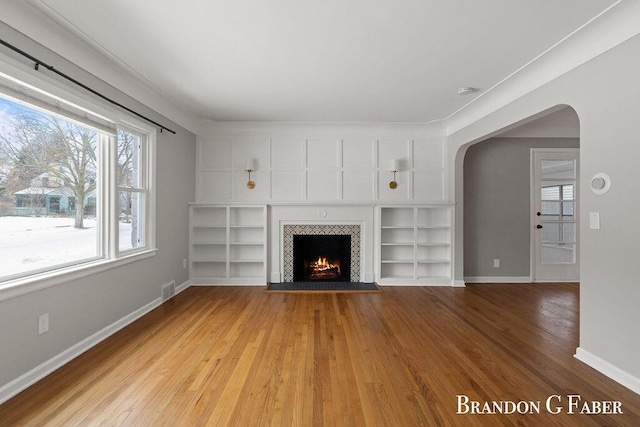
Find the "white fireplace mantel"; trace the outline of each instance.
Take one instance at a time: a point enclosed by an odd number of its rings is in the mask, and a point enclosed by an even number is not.
[[[270,206],[269,225],[269,249],[270,258],[269,263],[270,281],[276,283],[285,281],[284,266],[284,225],[360,225],[360,267],[359,282],[372,282],[374,278],[374,224],[375,206],[370,204],[360,205],[312,204],[298,204],[290,205],[278,204]]]

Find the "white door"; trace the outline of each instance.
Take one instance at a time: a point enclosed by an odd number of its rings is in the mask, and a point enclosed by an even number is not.
[[[579,170],[578,165],[579,149],[532,149],[533,184],[532,189],[532,243],[532,276],[534,281],[579,281],[578,224],[578,201],[579,193],[578,184]]]

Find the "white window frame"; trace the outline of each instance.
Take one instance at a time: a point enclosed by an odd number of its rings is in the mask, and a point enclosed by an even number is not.
[[[146,157],[143,162],[142,178],[146,185],[145,190],[144,245],[130,250],[118,251],[118,231],[119,192],[116,173],[117,163],[115,158],[117,147],[116,137],[99,132],[98,155],[100,164],[97,189],[99,217],[97,228],[99,255],[88,260],[79,260],[55,266],[48,269],[29,272],[16,278],[7,278],[0,280],[0,302],[51,287],[97,274],[156,255],[156,166],[156,146],[157,132],[156,128],[126,113],[42,73],[35,72],[20,62],[4,54],[0,54],[0,73],[7,75],[47,95],[52,99],[67,102],[81,111],[85,110],[125,130],[146,138]],[[53,107],[61,105],[56,102],[48,112],[74,121],[73,115],[66,115],[58,109],[57,114]],[[0,84],[0,93],[5,97],[5,92]],[[9,93],[8,98],[14,98]]]
[[[149,128],[144,129],[141,123],[134,125],[122,122],[117,129],[131,133],[139,137],[141,142],[141,158],[140,165],[141,169],[140,178],[141,182],[138,187],[121,187],[117,181],[117,136],[115,143],[111,146],[110,155],[114,159],[110,162],[111,176],[110,182],[115,190],[109,192],[114,199],[111,204],[110,227],[113,231],[110,240],[113,244],[110,250],[110,258],[117,258],[145,251],[155,247],[155,145],[156,134],[154,130]],[[143,227],[144,245],[135,248],[120,250],[119,239],[119,191],[129,191],[144,194],[144,216]]]

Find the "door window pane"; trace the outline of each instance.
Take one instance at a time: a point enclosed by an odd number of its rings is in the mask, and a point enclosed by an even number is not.
[[[562,218],[560,219],[567,221],[572,221],[575,219],[574,216],[574,202],[563,202],[562,205]]]
[[[560,200],[560,186],[556,185],[552,185],[550,186],[542,186],[541,189],[541,200],[545,201],[549,201]]]
[[[559,220],[561,212],[561,202],[553,202],[547,201],[541,203],[541,220]]]
[[[542,234],[542,243],[571,243],[575,242],[575,223],[544,223],[541,230]]]
[[[543,244],[541,248],[541,256],[543,264],[574,263],[575,261],[575,244]]]
[[[542,160],[542,179],[575,179],[575,166],[573,160]]]
[[[574,185],[572,184],[566,184],[568,185],[563,185],[561,186],[562,190],[562,199],[565,200],[574,200]]]

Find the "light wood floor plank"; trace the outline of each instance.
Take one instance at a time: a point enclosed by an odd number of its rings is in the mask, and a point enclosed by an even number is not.
[[[175,426],[231,425],[236,426],[370,426],[597,425],[640,426],[640,397],[572,357],[578,344],[579,287],[575,284],[494,285],[471,285],[464,289],[420,287],[384,288],[380,294],[272,294],[251,287],[192,287],[0,406],[0,426],[65,426],[72,425]],[[566,414],[550,415],[544,409],[544,400],[552,394],[579,394],[584,400],[621,400],[623,415]],[[456,396],[462,394],[479,401],[543,401],[542,414],[484,415],[456,415]]]

